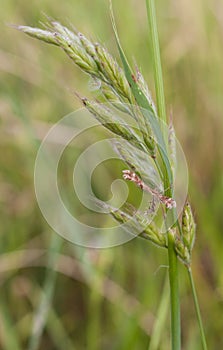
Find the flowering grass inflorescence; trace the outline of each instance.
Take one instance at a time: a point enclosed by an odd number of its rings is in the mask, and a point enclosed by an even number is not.
[[[107,50],[104,46],[99,43],[95,43],[88,39],[81,33],[69,29],[56,21],[51,21],[46,24],[46,29],[33,28],[26,26],[18,26],[17,29],[35,38],[50,44],[58,46],[69,56],[71,60],[94,80],[97,84],[101,93],[101,101],[111,103],[118,110],[125,112],[136,121],[139,127],[140,133],[136,131],[124,122],[114,110],[96,101],[91,101],[84,97],[80,98],[83,104],[89,111],[101,124],[119,137],[118,143],[121,145],[122,153],[127,153],[130,146],[134,156],[134,150],[137,158],[137,149],[151,157],[160,171],[163,166],[159,164],[160,158],[157,149],[157,137],[149,120],[145,118],[144,114],[137,102],[132,90],[131,82],[129,82],[124,69],[119,66],[117,62]],[[175,240],[175,249],[178,256],[186,265],[190,263],[193,244],[195,237],[195,226],[190,205],[187,203],[184,208],[182,218],[182,224],[179,233],[173,228]],[[174,199],[164,193],[160,193],[160,189],[153,188],[142,181],[138,175],[145,170],[140,168],[140,161],[137,165],[137,169],[128,159],[123,159],[131,170],[124,171],[124,179],[134,181],[143,191],[150,192],[151,195],[159,199],[160,205],[167,210],[174,210],[176,203]],[[147,100],[153,118],[158,120],[156,109],[147,85],[141,73],[137,68],[135,73],[132,73],[132,77],[139,90]],[[159,228],[154,221],[141,231],[141,236],[148,239],[163,247],[167,247],[167,241],[165,234],[159,233]],[[172,124],[170,122],[169,133],[169,144],[166,145],[171,166],[171,171],[174,171],[174,163],[171,157],[175,154],[173,138],[174,132]],[[110,207],[110,212],[113,217],[120,222],[125,222],[130,213],[126,214],[119,209]],[[164,210],[162,210],[162,214],[165,220]],[[153,238],[159,236],[161,240]],[[133,209],[132,216],[136,213]],[[136,174],[132,171],[133,169],[138,173]],[[139,221],[139,217],[135,219]],[[134,232],[134,225],[132,229]]]
[[[172,329],[173,349],[180,349],[180,333],[179,307],[179,302],[174,302],[174,296],[178,298],[176,269],[175,255],[187,267],[192,287],[200,327],[202,336],[203,348],[206,348],[199,308],[191,272],[191,258],[195,237],[196,228],[191,207],[188,202],[184,205],[181,222],[178,218],[176,202],[173,189],[176,163],[176,154],[175,135],[171,117],[169,125],[166,129],[163,122],[166,119],[161,75],[157,68],[157,100],[158,108],[156,108],[144,78],[137,67],[134,73],[128,63],[119,41],[112,15],[113,26],[122,63],[123,69],[104,46],[90,40],[75,30],[71,30],[56,21],[51,20],[45,25],[45,29],[34,28],[26,26],[17,26],[16,28],[32,37],[50,44],[55,45],[62,49],[79,68],[90,76],[100,92],[100,101],[109,103],[105,106],[97,101],[92,101],[84,97],[80,99],[89,112],[106,128],[118,137],[112,142],[113,148],[129,168],[123,171],[123,178],[133,182],[143,191],[150,193],[152,198],[150,209],[153,215],[153,221],[147,219],[148,212],[142,212],[131,206],[125,205],[122,209],[113,207],[107,203],[97,201],[100,206],[104,206],[113,218],[134,234],[146,239],[160,247],[168,249],[169,259],[170,285],[172,289],[172,309],[173,320]],[[160,61],[156,31],[155,17],[152,2],[148,1],[148,12],[150,16],[154,49],[158,61],[156,68],[160,66]],[[142,177],[148,170],[144,165],[145,160],[152,161],[160,178],[161,184],[157,187],[156,183]],[[117,111],[125,113],[136,123],[137,128],[132,127],[121,118]],[[158,204],[160,208],[155,214]],[[166,227],[165,233],[161,228]],[[143,156],[144,161],[140,161]]]

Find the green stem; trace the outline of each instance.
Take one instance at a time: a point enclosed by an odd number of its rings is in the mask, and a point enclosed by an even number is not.
[[[178,263],[177,258],[174,247],[174,237],[171,231],[169,231],[168,236],[168,246],[169,268],[169,274],[170,292],[171,314],[171,320],[172,350],[180,350],[181,348],[181,337],[180,314],[180,304],[179,299],[178,276]]]
[[[169,269],[170,294],[171,312],[171,330],[172,346],[172,350],[181,350],[181,338],[180,315],[180,304],[179,300],[178,279],[178,263],[176,253],[174,247],[174,239],[173,235],[171,231],[169,231],[168,236],[168,247]],[[166,118],[165,101],[164,88],[161,63],[159,44],[158,33],[156,19],[156,14],[155,9],[154,0],[146,0],[147,12],[149,24],[151,41],[152,43],[152,52],[154,68],[154,72],[156,92],[158,115],[162,123],[163,122],[165,128]],[[165,172],[165,180],[164,178],[165,187],[167,188],[171,186],[171,182],[168,176],[168,172]],[[162,130],[163,128],[162,124],[161,126]]]
[[[198,300],[195,286],[192,273],[191,267],[189,267],[187,268],[190,282],[193,295],[194,302],[197,316],[199,326],[200,330],[202,345],[204,350],[207,350],[207,345],[205,337],[204,329],[201,316],[199,304]]]

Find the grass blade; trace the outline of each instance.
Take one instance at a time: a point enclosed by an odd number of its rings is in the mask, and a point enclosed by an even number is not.
[[[152,42],[153,58],[153,63],[155,83],[156,90],[157,104],[159,118],[166,124],[166,118],[165,99],[163,79],[161,60],[160,53],[158,33],[156,19],[156,14],[154,2],[153,0],[146,0],[147,11],[150,33],[150,37]]]
[[[48,264],[49,269],[46,274],[43,290],[43,293],[41,297],[40,303],[34,316],[31,336],[29,341],[28,350],[37,350],[39,346],[42,334],[47,320],[48,314],[52,300],[55,286],[57,273],[55,269],[53,268],[56,262],[57,257],[62,245],[62,241],[61,237],[54,233],[52,236],[51,241]]]
[[[157,350],[159,347],[160,342],[163,332],[163,330],[166,324],[167,315],[168,311],[169,303],[169,291],[168,278],[166,278],[164,284],[165,282],[164,286],[161,299],[158,310],[155,323],[153,329],[153,330],[150,341],[148,350]]]
[[[201,316],[200,309],[197,296],[196,290],[194,282],[191,268],[188,268],[188,273],[190,282],[193,295],[193,296],[195,307],[196,312],[199,326],[201,336],[201,340],[203,348],[203,350],[207,350],[207,345],[204,330]]]
[[[167,153],[166,146],[162,131],[160,126],[159,121],[152,108],[149,102],[143,92],[133,78],[133,74],[124,52],[121,45],[117,31],[114,18],[112,7],[110,7],[111,15],[111,19],[114,32],[118,49],[123,66],[125,74],[130,86],[132,92],[138,105],[141,107],[145,120],[151,125],[157,141],[157,147],[159,151],[163,165],[162,169],[163,175],[165,182],[165,189],[170,188],[170,184],[172,184],[172,173],[170,164]],[[171,196],[171,193],[168,194]]]
[[[169,269],[170,294],[171,314],[171,332],[172,350],[181,350],[181,336],[180,313],[180,302],[179,298],[178,275],[178,263],[176,254],[174,246],[174,239],[173,235],[170,230],[168,234],[168,247]],[[147,12],[149,25],[150,29],[150,33],[152,44],[152,52],[154,68],[155,81],[156,89],[157,107],[159,116],[164,123],[166,122],[165,100],[163,79],[159,46],[158,33],[156,19],[155,7],[154,0],[146,0]],[[171,186],[172,181],[168,178],[164,180],[165,185]],[[167,171],[171,172],[170,168],[167,168]]]
[[[22,350],[19,343],[18,338],[18,333],[17,333],[10,316],[10,312],[7,307],[4,303],[5,302],[1,300],[0,305],[0,314],[1,342],[0,344],[3,346],[4,350]]]
[[[54,344],[55,350],[64,350],[62,349],[71,350],[75,350],[76,348],[72,342],[72,341],[63,323],[63,318],[57,314],[54,308],[50,308],[49,313],[48,320],[46,324],[46,329]],[[33,295],[27,294],[27,297],[33,307],[35,306],[35,296],[39,296],[40,294],[44,299],[45,295],[45,292],[43,292],[39,285],[35,284],[34,286],[35,290],[35,294],[33,298]]]

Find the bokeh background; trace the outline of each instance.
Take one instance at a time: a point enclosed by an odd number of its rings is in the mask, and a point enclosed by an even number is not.
[[[90,96],[89,78],[76,68],[60,50],[32,39],[9,27],[7,23],[37,25],[44,19],[44,13],[66,24],[70,23],[87,35],[104,43],[114,55],[118,57],[109,16],[109,3],[104,0],[70,0],[56,2],[52,0],[1,0],[0,24],[1,28],[0,43],[0,148],[0,231],[1,235],[0,276],[0,348],[6,350],[29,349],[90,349],[148,349],[156,318],[163,319],[163,325],[157,333],[158,343],[152,349],[169,350],[169,323],[168,294],[165,290],[165,279],[167,260],[166,252],[158,249],[142,239],[136,239],[119,247],[103,250],[92,250],[73,245],[56,235],[42,217],[36,201],[33,180],[35,158],[41,141],[51,126],[64,116],[80,106],[72,91],[77,90],[83,95]],[[197,222],[197,237],[193,257],[193,267],[209,349],[223,349],[223,253],[223,214],[223,177],[222,173],[223,155],[222,138],[223,86],[223,3],[219,0],[163,0],[156,1],[167,106],[168,113],[172,113],[177,134],[187,158],[190,176],[189,195]],[[120,37],[128,57],[133,63],[135,59],[144,74],[154,97],[154,87],[148,35],[148,28],[144,1],[113,0]],[[180,282],[183,349],[201,349],[199,334],[190,287],[185,269],[180,266]],[[69,154],[60,178],[66,190],[70,161]],[[117,176],[113,167],[113,177]]]

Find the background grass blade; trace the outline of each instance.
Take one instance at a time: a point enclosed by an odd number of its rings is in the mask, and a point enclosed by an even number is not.
[[[162,293],[162,295],[158,309],[156,317],[156,320],[154,325],[152,334],[151,336],[149,345],[148,350],[155,350],[159,349],[160,340],[162,339],[162,334],[164,333],[164,329],[166,326],[167,318],[169,307],[169,282],[167,276],[166,277]]]
[[[45,280],[42,294],[39,305],[34,315],[31,336],[29,341],[28,350],[37,350],[39,346],[41,339],[42,334],[47,321],[49,310],[51,306],[52,301],[56,282],[57,273],[54,267],[56,263],[58,255],[62,246],[63,240],[59,235],[53,234],[51,240],[51,244],[49,248],[48,259],[48,269],[46,272]]]
[[[18,337],[17,329],[14,325],[10,315],[10,311],[8,308],[7,304],[5,304],[5,300],[1,297],[0,306],[0,318],[1,338],[1,343],[3,347],[4,350],[22,350]]]

